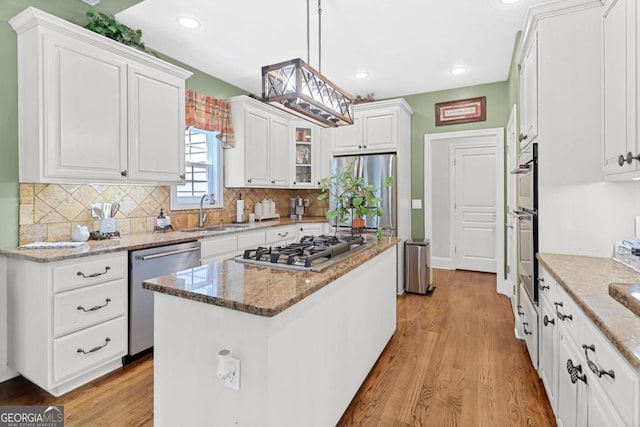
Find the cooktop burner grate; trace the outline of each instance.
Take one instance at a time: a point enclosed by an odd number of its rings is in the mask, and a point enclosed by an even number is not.
[[[236,262],[242,262],[260,265],[287,268],[291,268],[300,269],[308,271],[314,271],[314,262],[324,262],[330,260],[338,255],[343,254],[362,247],[364,242],[361,236],[354,236],[338,237],[330,235],[322,235],[320,236],[305,236],[301,238],[299,242],[289,244],[281,246],[265,247],[258,247],[254,249],[245,250],[241,257],[236,258]]]

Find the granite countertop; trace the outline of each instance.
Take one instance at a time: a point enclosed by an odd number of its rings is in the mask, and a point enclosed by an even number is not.
[[[176,231],[161,233],[141,233],[125,235],[119,238],[86,242],[86,244],[76,248],[56,249],[21,249],[16,247],[0,249],[0,255],[24,259],[37,262],[51,262],[127,250],[135,250],[185,242],[228,234],[245,232],[263,228],[303,223],[326,222],[326,217],[305,217],[301,220],[294,220],[287,218],[251,223],[246,223],[247,227],[239,229],[215,231],[205,231],[206,228],[201,231]],[[224,224],[228,226],[236,224]]]
[[[640,371],[640,317],[636,315],[609,295],[610,284],[618,284],[619,289],[628,290],[632,283],[640,283],[640,274],[629,268],[608,258],[601,258],[567,255],[545,254],[537,254],[540,263],[557,281],[577,303],[585,313],[637,371]]]
[[[274,316],[337,279],[372,258],[398,244],[398,238],[382,237],[378,243],[361,251],[321,272],[305,272],[244,264],[228,260],[205,265],[144,281],[143,287],[150,290],[174,296],[267,317]]]

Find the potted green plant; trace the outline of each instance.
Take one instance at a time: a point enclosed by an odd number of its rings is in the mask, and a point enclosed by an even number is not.
[[[364,228],[364,217],[381,217],[384,213],[379,204],[382,199],[376,194],[376,188],[372,185],[366,183],[364,179],[353,174],[353,163],[343,168],[338,168],[335,173],[320,180],[321,193],[317,200],[324,200],[331,196],[335,206],[324,214],[329,222],[335,224],[337,233],[337,225],[343,224],[351,218],[353,228]],[[388,177],[382,185],[386,187],[391,186],[394,177]],[[375,234],[379,239],[382,235],[382,230],[378,228]],[[363,219],[359,225],[357,219]]]
[[[142,40],[142,31],[133,29],[121,23],[114,17],[104,12],[101,12],[94,9],[89,9],[85,15],[89,18],[89,22],[85,28],[126,45],[134,47],[142,51],[149,53]]]

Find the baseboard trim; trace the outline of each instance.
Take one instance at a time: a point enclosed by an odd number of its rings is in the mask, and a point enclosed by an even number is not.
[[[7,366],[0,366],[0,383],[1,383],[8,380],[13,378],[19,375],[16,371],[12,369]]]
[[[451,258],[439,257],[435,257],[431,257],[432,268],[440,269],[453,270],[452,265]]]

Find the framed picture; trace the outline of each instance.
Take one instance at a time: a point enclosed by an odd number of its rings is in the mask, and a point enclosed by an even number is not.
[[[486,96],[480,97],[460,100],[436,103],[435,105],[436,121],[436,126],[455,124],[479,121],[486,121]]]

